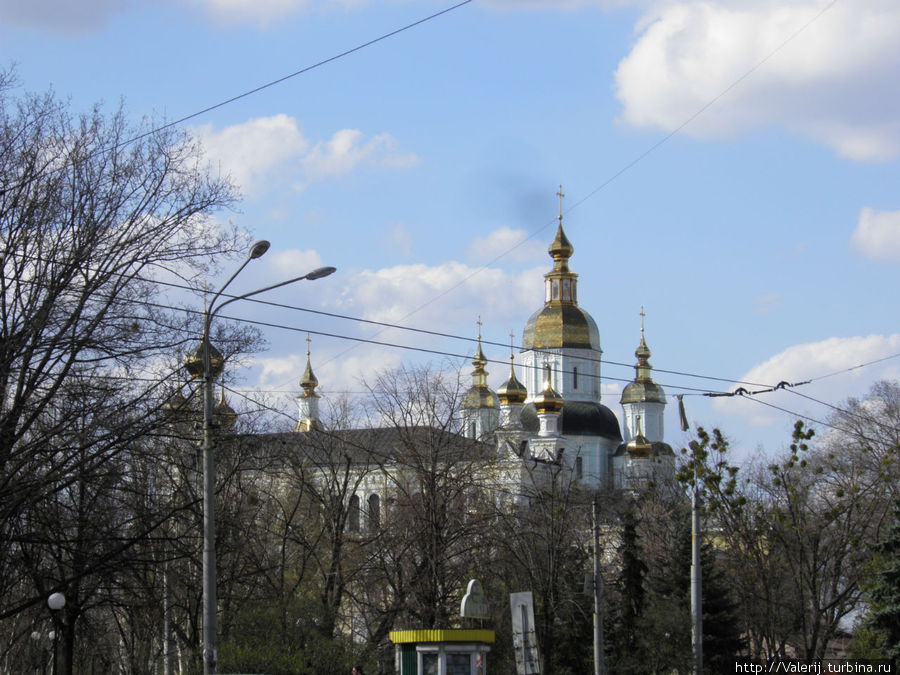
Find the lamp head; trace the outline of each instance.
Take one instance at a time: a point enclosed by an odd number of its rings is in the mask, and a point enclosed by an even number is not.
[[[325,267],[321,267],[314,270],[307,274],[305,278],[309,280],[314,280],[325,277],[331,274],[336,271],[336,268],[331,266],[327,266]]]
[[[270,246],[270,242],[266,240],[259,240],[254,243],[251,248],[249,254],[249,259],[255,259],[260,257],[266,253]]]
[[[54,611],[58,611],[64,607],[66,602],[65,597],[61,592],[55,592],[49,596],[47,602],[49,608]]]

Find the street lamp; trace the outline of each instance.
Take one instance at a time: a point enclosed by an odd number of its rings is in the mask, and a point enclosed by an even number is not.
[[[261,257],[270,247],[270,242],[263,240],[253,243],[247,258],[215,295],[205,311],[201,345],[186,360],[186,368],[192,377],[201,377],[203,389],[203,443],[202,447],[203,463],[203,496],[202,617],[202,643],[203,671],[205,675],[215,675],[217,666],[216,625],[216,583],[214,491],[215,485],[215,461],[212,444],[213,382],[224,367],[222,355],[210,343],[209,335],[211,322],[217,312],[230,303],[257,295],[302,280],[316,280],[332,274],[337,268],[331,267],[321,267],[301,276],[228,299],[216,306],[216,302],[230,284],[251,260]]]

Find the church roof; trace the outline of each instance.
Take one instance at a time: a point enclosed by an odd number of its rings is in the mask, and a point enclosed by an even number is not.
[[[601,403],[578,401],[564,401],[558,424],[559,433],[564,436],[597,436],[613,440],[621,441],[622,437],[618,421],[613,412]],[[524,429],[529,432],[535,433],[539,432],[539,423],[535,406],[530,403],[523,407],[520,418]]]
[[[233,439],[249,456],[262,463],[290,461],[294,462],[309,461],[315,466],[325,466],[330,462],[343,463],[348,458],[353,464],[375,466],[382,464],[401,466],[407,463],[415,464],[421,462],[426,453],[435,453],[440,462],[479,461],[495,456],[495,445],[475,440],[437,427],[417,426],[350,429],[333,431],[314,428],[307,433],[286,432],[239,435]]]
[[[548,305],[533,313],[524,327],[522,350],[570,348],[599,349],[599,330],[593,318],[585,311],[576,305]]]

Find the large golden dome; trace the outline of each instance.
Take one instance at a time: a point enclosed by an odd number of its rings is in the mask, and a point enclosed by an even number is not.
[[[524,328],[522,350],[539,349],[572,348],[600,349],[599,331],[595,322],[589,314],[575,305],[560,305],[554,306],[548,304],[533,314],[528,320]]]
[[[527,322],[523,334],[522,350],[574,348],[600,350],[599,332],[595,322],[589,314],[577,306],[577,275],[568,268],[568,259],[575,251],[565,234],[560,221],[556,235],[548,250],[554,264],[553,269],[545,275],[545,306],[532,315]]]

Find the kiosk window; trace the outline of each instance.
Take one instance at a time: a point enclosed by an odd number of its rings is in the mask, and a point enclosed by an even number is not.
[[[447,653],[446,670],[447,675],[472,675],[471,662],[471,653]]]

